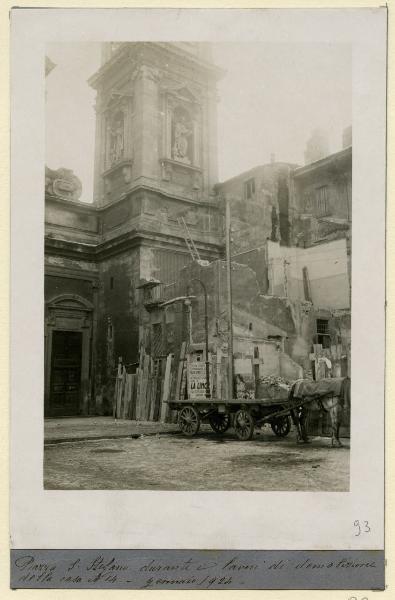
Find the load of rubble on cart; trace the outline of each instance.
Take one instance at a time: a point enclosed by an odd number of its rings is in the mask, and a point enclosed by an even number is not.
[[[350,381],[348,377],[323,379],[316,381],[302,378],[292,381],[273,375],[256,378],[253,387],[247,384],[244,377],[239,374],[232,376],[232,394],[226,393],[230,386],[228,377],[222,378],[221,394],[217,393],[210,360],[205,360],[204,353],[191,351],[180,356],[178,380],[174,396],[168,400],[169,408],[177,412],[177,421],[183,434],[190,437],[198,433],[202,422],[208,423],[216,434],[223,434],[232,426],[238,439],[245,441],[250,440],[253,436],[255,428],[269,424],[276,436],[286,437],[294,424],[298,441],[308,441],[306,422],[309,409],[314,403],[319,409],[326,410],[330,415],[332,423],[332,445],[340,446],[339,433],[341,409],[350,396]]]

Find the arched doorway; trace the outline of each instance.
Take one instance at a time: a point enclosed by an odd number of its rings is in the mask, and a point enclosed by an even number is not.
[[[90,380],[92,317],[93,305],[82,297],[71,294],[63,294],[51,300],[46,304],[45,327],[45,416],[75,416],[88,413],[91,384]]]

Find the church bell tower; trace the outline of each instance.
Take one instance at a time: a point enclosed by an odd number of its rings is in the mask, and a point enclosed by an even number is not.
[[[217,181],[217,126],[216,117],[217,99],[216,84],[222,73],[212,62],[210,45],[205,43],[136,43],[105,43],[102,48],[102,66],[89,82],[96,90],[96,126],[94,203],[99,222],[100,245],[97,254],[101,283],[98,293],[98,361],[113,371],[115,358],[121,356],[128,364],[138,361],[141,339],[155,339],[153,331],[160,328],[164,316],[158,307],[164,300],[185,295],[186,289],[178,290],[181,270],[193,261],[186,241],[192,239],[200,260],[214,260],[222,255],[222,220],[213,188]],[[102,369],[102,381],[110,378]],[[167,340],[171,326],[166,324]],[[149,338],[141,332],[151,330]],[[171,317],[169,308],[165,318]]]
[[[211,48],[209,43],[104,43],[102,50],[102,66],[90,80],[90,84],[97,90],[94,199],[97,206],[104,207],[114,203],[135,190],[143,188],[188,202],[210,202],[214,185],[217,181],[217,135],[216,108],[217,102],[216,83],[222,72],[211,62]]]

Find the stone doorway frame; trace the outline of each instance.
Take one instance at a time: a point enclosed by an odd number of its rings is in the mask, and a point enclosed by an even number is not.
[[[91,376],[92,333],[93,313],[93,304],[81,296],[74,294],[61,294],[46,302],[45,308],[45,332],[44,377],[44,416],[50,416],[50,396],[52,353],[52,340],[54,331],[70,331],[80,332],[82,336],[81,379],[81,395],[79,409],[79,414],[88,414],[90,401],[91,387]]]

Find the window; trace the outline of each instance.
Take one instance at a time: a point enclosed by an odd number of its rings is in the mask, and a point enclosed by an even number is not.
[[[161,356],[164,352],[163,343],[162,326],[159,322],[152,325],[152,354],[154,357]]]
[[[316,329],[317,333],[315,337],[316,337],[316,343],[321,344],[323,348],[330,348],[330,344],[331,340],[329,332],[329,321],[326,319],[317,319],[316,324]]]
[[[328,186],[323,186],[317,189],[316,202],[316,216],[319,217],[325,216],[329,214],[328,190]]]
[[[329,332],[329,324],[328,320],[324,319],[317,319],[316,326],[317,324],[317,333],[320,334],[328,334]]]
[[[255,197],[255,179],[251,178],[253,179],[250,179],[244,183],[244,191],[245,199],[254,199]]]
[[[195,353],[195,358],[197,362],[202,362],[204,357],[203,356],[203,351],[201,350],[197,350]]]

